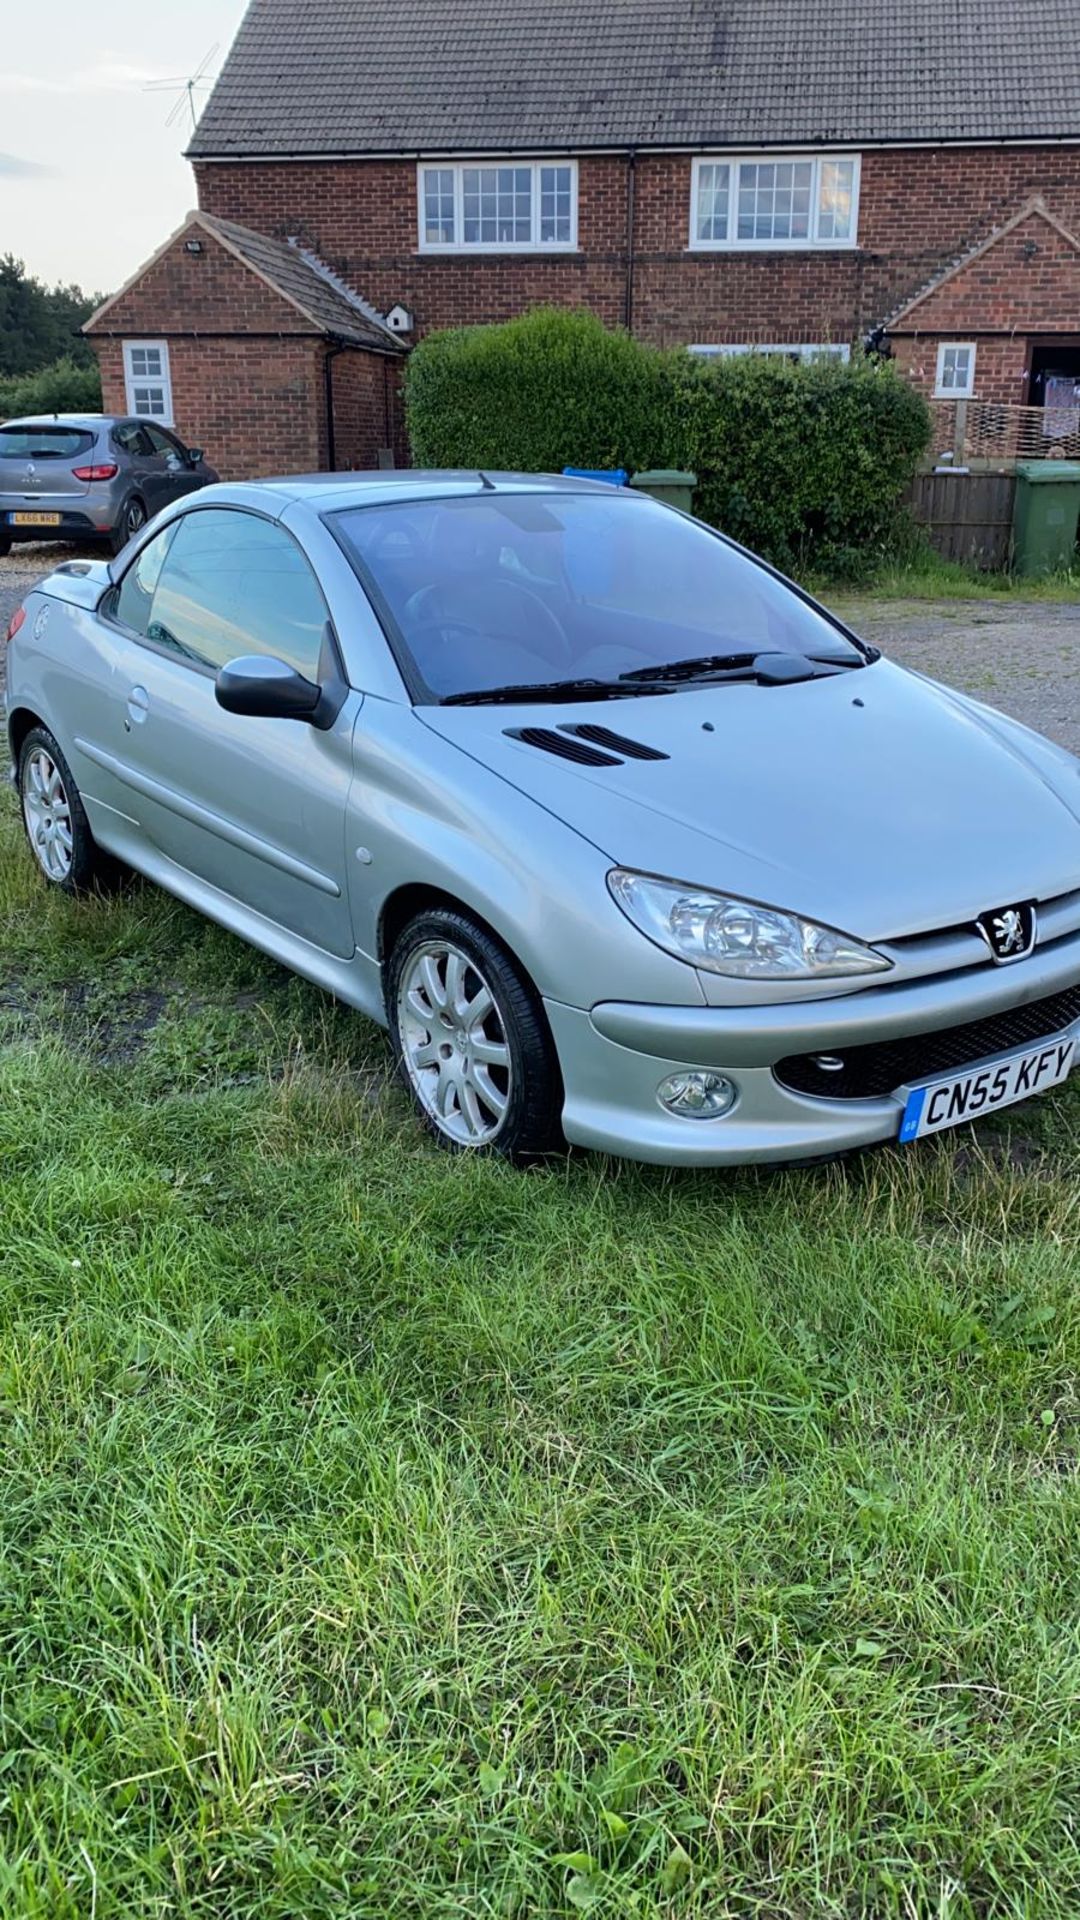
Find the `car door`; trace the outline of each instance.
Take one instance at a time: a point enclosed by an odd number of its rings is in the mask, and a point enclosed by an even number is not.
[[[303,722],[229,714],[215,700],[215,676],[220,667],[239,656],[261,654],[284,660],[313,681],[325,672],[328,612],[313,571],[294,538],[275,522],[243,508],[193,508],[145,545],[118,585],[110,618],[131,643],[117,655],[109,742],[102,745],[148,848],[270,922],[341,958],[355,951],[345,876],[345,809],[352,778],[351,736],[361,696],[351,692],[331,729],[322,732]]]
[[[155,451],[149,427],[144,422],[131,420],[116,424],[112,434],[113,444],[124,456],[123,474],[127,494],[139,494],[145,505],[148,518],[153,517],[171,498],[166,489],[167,471],[163,456]]]
[[[206,481],[192,465],[186,449],[176,438],[154,425],[147,424],[146,431],[151,443],[155,459],[163,462],[163,477],[161,482],[163,493],[163,505],[200,488]]]

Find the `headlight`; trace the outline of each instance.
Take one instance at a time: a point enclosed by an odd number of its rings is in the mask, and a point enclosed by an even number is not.
[[[891,961],[849,936],[792,913],[697,888],[616,868],[607,877],[612,897],[638,929],[665,950],[695,967],[746,979],[812,979],[864,974],[889,970]]]

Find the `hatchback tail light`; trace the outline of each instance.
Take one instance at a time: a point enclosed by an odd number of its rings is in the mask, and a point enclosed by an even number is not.
[[[14,638],[26,619],[26,608],[21,606],[16,609],[11,617],[7,630],[6,638],[9,643]]]
[[[72,470],[73,477],[83,482],[104,481],[110,480],[116,476],[119,470],[118,465],[114,463],[107,463],[77,467]]]

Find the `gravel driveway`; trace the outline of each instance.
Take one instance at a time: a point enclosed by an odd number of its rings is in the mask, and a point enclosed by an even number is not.
[[[844,601],[841,611],[852,626],[896,660],[968,692],[1048,734],[1059,743],[1080,754],[1080,602],[1063,604],[1009,600],[999,604],[983,601],[902,602]],[[40,576],[61,558],[101,557],[101,549],[26,545],[0,560],[0,652],[10,614]],[[0,657],[0,686],[3,681],[3,663]]]

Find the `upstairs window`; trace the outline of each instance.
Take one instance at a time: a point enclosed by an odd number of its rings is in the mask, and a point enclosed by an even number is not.
[[[692,168],[691,248],[798,248],[852,246],[856,241],[859,156],[811,156],[757,155],[728,159],[697,159]]]
[[[127,407],[128,413],[141,417],[153,418],[170,425],[172,420],[172,402],[168,344],[163,341],[128,341],[123,342],[123,351]]]
[[[526,162],[507,164],[422,165],[418,170],[419,242],[422,251],[486,251],[574,249],[577,241],[577,168],[574,162]]]
[[[780,356],[794,362],[833,359],[846,363],[850,360],[850,345],[846,343],[830,343],[824,342],[792,343],[779,342],[775,343],[693,343],[687,350],[702,358],[729,358],[748,355]]]

